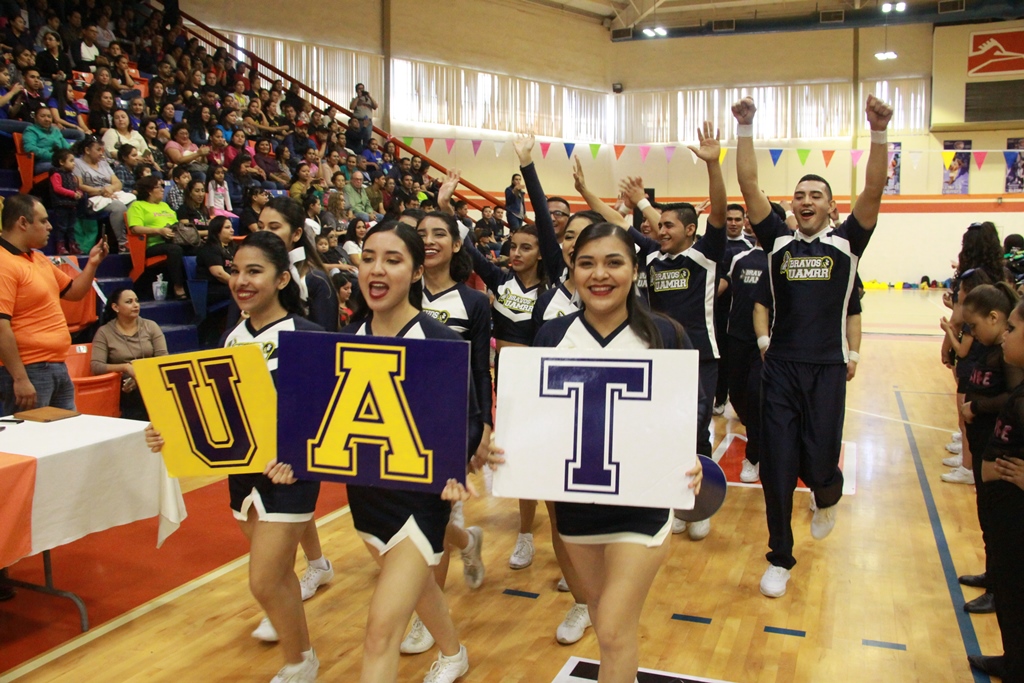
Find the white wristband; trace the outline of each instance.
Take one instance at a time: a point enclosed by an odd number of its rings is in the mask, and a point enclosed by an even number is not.
[[[650,201],[645,197],[637,203],[636,208],[642,212],[647,209],[651,207]]]
[[[887,144],[887,130],[878,131],[872,130],[870,135],[872,144]]]
[[[855,363],[859,363],[860,359],[860,355],[859,352],[850,350],[848,354],[849,356],[849,360]]]
[[[754,138],[753,124],[739,124],[737,128],[737,137],[744,138]]]
[[[763,350],[767,349],[770,344],[770,336],[765,335],[758,337],[757,342],[758,349],[763,351]]]

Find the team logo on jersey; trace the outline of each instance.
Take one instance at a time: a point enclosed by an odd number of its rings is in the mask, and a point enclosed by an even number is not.
[[[821,281],[830,279],[835,260],[827,256],[793,256],[787,252],[784,256],[779,272],[790,281]]]
[[[235,338],[227,340],[226,348],[231,348],[246,345],[251,345],[258,346],[265,360],[269,360],[273,354],[276,348],[276,344],[272,341],[267,340],[263,341],[241,341]]]
[[[450,317],[450,313],[447,311],[437,310],[425,308],[421,311],[443,324],[447,323]]]
[[[406,374],[406,351],[405,347],[338,343],[336,349],[336,387],[316,437],[308,441],[308,472],[357,476],[359,463],[379,462],[381,479],[427,483],[433,482],[433,453],[424,447],[403,386]]]
[[[497,302],[512,312],[523,313],[532,313],[535,303],[535,299],[530,298],[515,294],[511,290],[506,289],[497,300]]]
[[[616,494],[619,490],[619,463],[613,450],[613,430],[615,406],[620,400],[651,401],[651,360],[610,360],[542,359],[540,397],[570,397],[575,403],[574,441],[572,457],[565,462],[565,491]]]
[[[689,288],[691,274],[689,269],[684,268],[676,270],[666,270],[658,271],[652,268],[649,281],[649,285],[655,293],[668,291],[685,290]]]
[[[741,281],[745,284],[755,285],[760,281],[763,271],[759,269],[750,269],[744,268],[740,274]]]

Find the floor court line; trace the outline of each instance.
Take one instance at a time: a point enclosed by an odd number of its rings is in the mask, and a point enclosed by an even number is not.
[[[957,575],[932,492],[923,465],[910,422],[905,420],[904,429],[911,452],[928,515],[951,601],[951,606],[955,614],[967,655],[980,653],[980,646],[970,617],[962,608],[964,600],[958,582]],[[897,389],[894,393],[902,417],[908,417],[901,392]],[[971,669],[975,683],[990,683],[990,679],[987,675]]]
[[[61,657],[82,647],[122,626],[131,622],[198,589],[248,563],[249,555],[247,554],[148,602],[92,629],[73,639],[1,675],[0,683],[9,683],[38,669]],[[317,520],[318,528],[349,513],[349,506],[347,505],[324,516]]]

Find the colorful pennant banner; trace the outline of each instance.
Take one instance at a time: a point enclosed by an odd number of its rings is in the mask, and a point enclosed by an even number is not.
[[[811,149],[797,149],[797,154],[800,162],[802,166],[805,165],[810,153]]]
[[[676,149],[676,146],[665,146],[664,151],[665,151],[666,161],[670,163]]]
[[[455,144],[455,139],[451,138],[445,139],[447,151],[450,155]]]
[[[722,161],[723,163],[726,156],[728,150],[724,147],[722,147],[720,151],[720,156],[719,161],[721,165]]]
[[[616,160],[618,161],[626,147],[626,145],[614,145],[614,148]]]
[[[773,164],[773,166],[777,166],[777,164],[784,150],[782,149],[769,149],[769,153],[770,153]]]
[[[851,159],[853,166],[857,166],[863,154],[863,150],[851,150]]]
[[[956,152],[952,150],[948,151],[943,151],[942,156],[944,167],[948,168],[955,156]]]
[[[405,145],[410,146],[411,146],[414,140],[414,137],[410,136],[406,136],[408,137],[403,137],[402,139]]]
[[[540,146],[542,154],[542,158],[546,158],[547,155],[550,148],[551,144],[550,142],[540,142]]]
[[[828,167],[835,153],[835,150],[822,150],[823,157],[826,168]]]
[[[602,145],[599,143],[592,143],[589,145],[593,160],[596,159]]]
[[[563,144],[566,152],[567,158],[571,158],[573,151],[575,147],[575,143],[565,142]]]
[[[505,141],[495,141],[494,146],[495,156],[499,158],[505,145]]]
[[[424,142],[425,150],[428,154],[429,153],[431,148],[434,141],[434,139],[432,138],[424,138]]]
[[[974,151],[973,155],[977,168],[980,170],[987,156],[987,151]]]
[[[483,140],[472,140],[472,148],[475,157],[477,155]]]
[[[642,163],[645,163],[651,148],[649,145],[640,145],[639,150],[641,158]]]

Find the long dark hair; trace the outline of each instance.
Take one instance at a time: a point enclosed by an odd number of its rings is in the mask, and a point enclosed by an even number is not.
[[[416,230],[406,224],[395,221],[385,221],[374,226],[366,233],[364,244],[372,235],[385,232],[395,232],[405,245],[411,256],[413,271],[423,266],[425,259],[425,247],[422,239]],[[418,310],[422,310],[423,288],[423,281],[422,277],[418,280],[411,283],[408,297],[411,304]]]
[[[982,316],[987,316],[993,311],[999,311],[1008,317],[1016,306],[1019,298],[1015,290],[1006,281],[1000,281],[992,285],[980,285],[971,290],[962,303],[962,307]]]
[[[205,241],[209,244],[219,247],[226,251],[228,250],[222,246],[220,242],[220,235],[226,223],[230,225],[229,219],[224,216],[217,216],[210,221],[207,227],[208,233]],[[192,181],[195,182],[203,182],[201,181]]]
[[[250,247],[260,250],[275,269],[275,274],[279,276],[282,272],[288,272],[290,268],[289,249],[277,235],[266,231],[257,231],[246,236],[240,244],[239,250]],[[278,291],[278,298],[283,308],[290,313],[305,317],[307,313],[306,305],[302,300],[298,283],[291,279],[283,289]]]
[[[102,314],[102,323],[107,323],[117,318],[117,314],[112,307],[118,304],[123,293],[135,291],[129,287],[118,287],[109,295]]]
[[[354,217],[348,224],[342,243],[352,241],[361,247],[361,246],[367,235],[365,233],[362,241],[361,242],[356,233],[356,228],[358,223],[362,223],[365,228],[367,226],[367,222],[360,218]]]
[[[539,280],[538,291],[538,295],[546,291],[549,285],[545,266],[541,255],[536,266],[537,276]],[[539,248],[539,234],[535,224],[523,224],[514,234],[523,234],[530,235],[537,239]]]
[[[968,227],[962,238],[962,247],[958,257],[957,277],[960,277],[970,269],[982,269],[994,283],[1005,279],[1003,267],[1003,255],[1002,246],[995,225],[991,222],[975,223]]]
[[[465,282],[473,272],[473,264],[472,259],[464,247],[456,251],[454,249],[449,265],[449,274],[452,280],[458,283]],[[438,211],[426,213],[418,222],[417,230],[421,227],[424,221],[429,218],[435,218],[443,222],[452,240],[453,246],[462,244],[462,239],[456,220],[452,215]]]
[[[310,241],[304,229],[306,215],[302,205],[289,197],[282,196],[271,198],[262,210],[273,209],[283,216],[293,235],[299,231],[300,236],[298,241],[285,245],[288,251],[295,247],[302,247],[305,251],[307,263],[329,275],[326,270],[314,245]]]
[[[663,349],[667,340],[663,339],[652,317],[645,307],[638,304],[638,291],[634,280],[626,299],[627,319],[631,330],[651,349]],[[572,264],[575,268],[576,257],[589,242],[608,237],[612,237],[620,241],[634,268],[638,266],[635,244],[630,235],[614,224],[606,222],[600,222],[585,227],[576,239],[572,256]],[[676,340],[671,340],[678,344],[684,330],[673,320],[669,319],[676,331]]]

